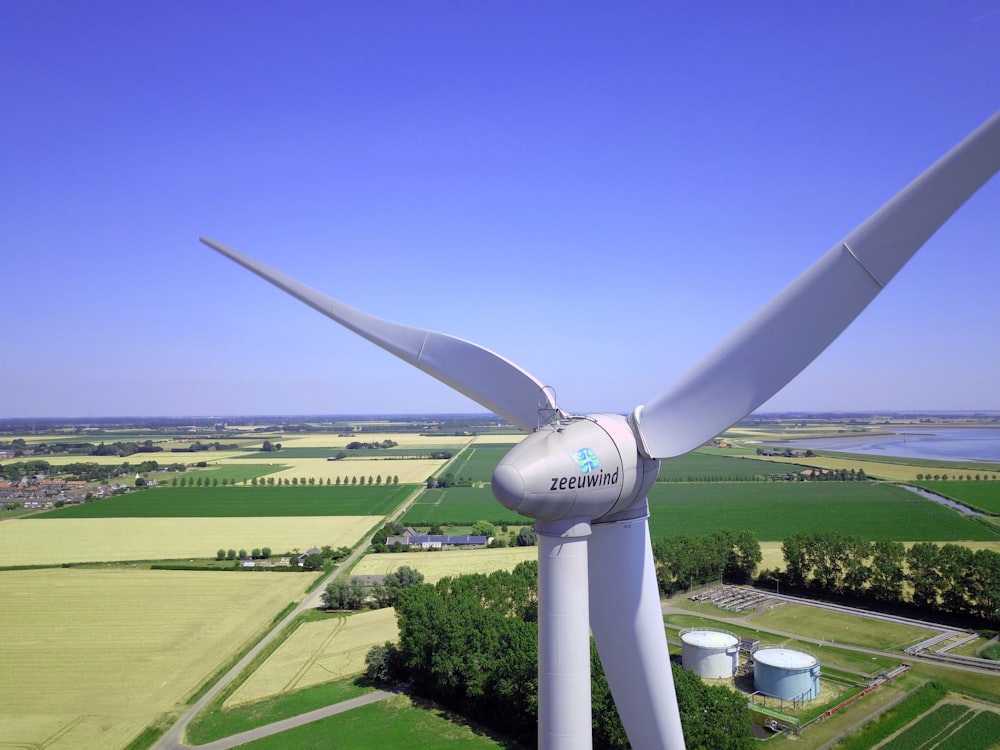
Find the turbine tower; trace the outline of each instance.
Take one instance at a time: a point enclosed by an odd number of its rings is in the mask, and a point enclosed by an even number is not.
[[[996,114],[939,160],[822,257],[664,393],[624,417],[616,414],[571,415],[560,410],[549,387],[510,361],[472,342],[380,319],[324,295],[239,252],[204,237],[202,242],[337,322],[443,382],[530,434],[502,459],[492,476],[493,495],[505,506],[535,520],[539,541],[539,746],[547,750],[579,750],[591,747],[590,665],[589,640],[592,632],[616,704],[633,749],[685,747],[669,662],[649,534],[647,492],[655,480],[660,461],[685,454],[720,433],[768,400],[818,356],[861,312],[925,242],[1000,166],[1000,113]]]

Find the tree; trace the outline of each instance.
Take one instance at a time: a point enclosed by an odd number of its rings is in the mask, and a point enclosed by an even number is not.
[[[312,571],[322,569],[324,562],[322,555],[318,554],[312,554],[306,556],[302,563],[302,569],[306,571]]]
[[[251,557],[254,559],[259,559],[262,557],[260,548],[254,548],[251,552]]]
[[[267,547],[263,547],[261,550],[261,555],[265,560],[271,557],[272,552],[271,548]]]
[[[472,535],[477,536],[494,537],[496,532],[494,524],[484,520],[480,520],[475,522],[472,527]]]
[[[385,644],[373,646],[366,655],[365,659],[366,669],[365,673],[368,680],[376,684],[387,685],[393,683],[398,677],[400,669],[400,653],[396,645],[390,642],[385,642]]]
[[[226,550],[221,548],[217,551],[216,555],[216,559],[220,561],[225,559],[226,557]]]
[[[517,537],[517,542],[518,546],[535,546],[537,543],[537,535],[533,527],[525,526],[519,530]]]
[[[240,559],[246,558],[247,557],[247,553],[245,549],[240,549],[238,555]]]
[[[236,557],[236,550],[232,549],[228,549],[226,555],[226,559],[229,560],[234,560]]]

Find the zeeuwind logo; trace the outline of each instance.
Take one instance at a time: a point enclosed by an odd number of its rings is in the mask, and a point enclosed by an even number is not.
[[[603,470],[600,459],[592,449],[584,448],[570,454],[580,468],[580,476],[562,477],[552,477],[550,491],[595,487],[616,484],[618,480],[618,468],[612,473],[608,473]]]

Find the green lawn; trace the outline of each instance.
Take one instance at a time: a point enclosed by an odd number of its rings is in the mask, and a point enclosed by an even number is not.
[[[847,644],[887,651],[900,650],[931,636],[934,630],[874,619],[861,620],[858,616],[802,605],[784,604],[754,618],[754,624],[767,629],[795,633],[840,644]]]
[[[161,487],[84,504],[66,507],[41,514],[36,518],[196,517],[353,516],[386,514],[398,506],[412,490],[412,486],[396,485],[392,486],[371,486],[243,487],[183,488]]]
[[[311,723],[276,735],[239,746],[243,750],[327,750],[334,747],[349,750],[366,750],[370,748],[410,747],[425,750],[451,750],[456,747],[481,748],[506,748],[514,750],[520,745],[491,738],[481,729],[470,725],[460,718],[454,720],[445,712],[435,707],[414,702],[404,695],[392,698]]]
[[[427,526],[435,523],[461,525],[469,525],[478,520],[487,520],[497,524],[530,525],[533,521],[500,505],[493,496],[488,483],[481,487],[461,487],[425,490],[400,521],[405,525]]]

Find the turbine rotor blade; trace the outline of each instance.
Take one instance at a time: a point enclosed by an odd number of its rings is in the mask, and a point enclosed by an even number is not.
[[[771,398],[836,339],[926,241],[971,195],[1000,169],[1000,113],[996,114],[907,186],[841,242],[837,244],[663,394],[650,403],[639,407],[629,417],[647,455],[656,459],[682,455],[708,441]]]
[[[342,325],[437,379],[529,433],[559,414],[550,389],[515,364],[488,349],[456,337],[398,324],[363,312],[317,291],[244,254],[202,236],[201,242]]]
[[[614,700],[632,747],[683,750],[685,746],[671,669],[646,514],[641,519],[593,524],[589,547],[589,580],[591,629]]]

